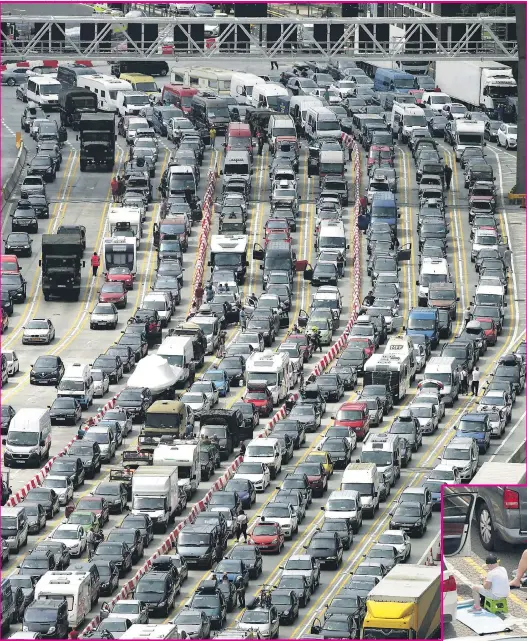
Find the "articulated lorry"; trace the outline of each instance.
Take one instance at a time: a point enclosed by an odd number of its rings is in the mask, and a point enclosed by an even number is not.
[[[402,564],[394,567],[369,593],[366,601],[367,611],[363,626],[363,639],[387,639],[391,638],[420,639],[438,638],[440,630],[441,584],[440,567]]]
[[[50,300],[51,295],[61,299],[77,301],[80,295],[81,281],[81,266],[85,267],[85,262],[81,260],[84,250],[81,236],[74,234],[43,234],[42,239],[42,257],[38,264],[42,267],[42,290],[46,301]]]
[[[147,514],[151,517],[155,529],[163,533],[167,531],[169,522],[173,520],[181,508],[178,490],[178,469],[176,465],[170,466],[139,467],[134,473],[132,481],[132,515]]]
[[[112,113],[83,113],[78,124],[79,130],[80,152],[80,170],[85,172],[89,164],[99,167],[103,164],[108,172],[113,170],[115,159],[115,144],[116,140],[115,127],[115,115]]]
[[[468,106],[476,109],[480,109],[491,115],[497,116],[500,105],[507,106],[509,98],[516,98],[518,94],[516,81],[513,76],[512,69],[504,64],[491,61],[454,60],[450,61],[436,61],[435,84],[454,101],[463,103]]]

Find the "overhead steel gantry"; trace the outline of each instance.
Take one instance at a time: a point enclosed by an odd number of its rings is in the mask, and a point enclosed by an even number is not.
[[[241,54],[249,58],[289,61],[300,55],[327,59],[339,57],[382,60],[421,61],[424,54],[428,60],[467,59],[512,61],[518,58],[517,42],[500,39],[490,28],[498,23],[509,24],[515,21],[514,17],[475,16],[446,18],[432,15],[401,17],[337,18],[317,18],[297,16],[256,18],[214,17],[206,19],[207,28],[218,25],[220,34],[215,38],[204,38],[202,20],[187,16],[126,18],[100,14],[81,19],[70,16],[37,17],[16,16],[16,25],[32,35],[17,39],[12,38],[8,24],[2,22],[1,49],[3,58],[26,60],[51,54],[55,59],[88,58],[94,61],[111,58],[128,59],[156,59],[175,60],[196,59],[227,60]],[[326,43],[304,38],[303,25],[328,25]],[[377,38],[378,32],[387,33],[386,25],[393,25],[405,30],[405,36],[397,41]],[[465,26],[464,36],[454,42],[444,38],[449,26],[456,24]],[[415,38],[418,29],[422,35],[416,43]],[[91,30],[92,37],[82,36]]]

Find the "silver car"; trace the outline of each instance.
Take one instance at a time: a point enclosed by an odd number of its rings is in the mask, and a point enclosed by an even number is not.
[[[26,83],[29,75],[36,75],[32,71],[26,68],[15,68],[17,69],[7,70],[2,72],[0,76],[1,84],[11,86],[20,85]]]
[[[109,390],[109,378],[107,374],[100,369],[92,369],[91,371],[94,382],[94,397],[103,397]]]

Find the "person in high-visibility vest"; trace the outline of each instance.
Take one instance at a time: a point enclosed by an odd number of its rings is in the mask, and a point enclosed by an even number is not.
[[[94,252],[91,258],[91,263],[93,276],[96,277],[97,275],[98,269],[100,265],[100,258],[97,253],[98,252]]]

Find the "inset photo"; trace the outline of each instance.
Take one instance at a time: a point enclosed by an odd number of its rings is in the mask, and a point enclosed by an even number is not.
[[[441,536],[442,589],[443,597],[442,622],[444,639],[474,639],[484,634],[487,641],[498,639],[527,639],[527,485],[449,485],[442,489]]]

